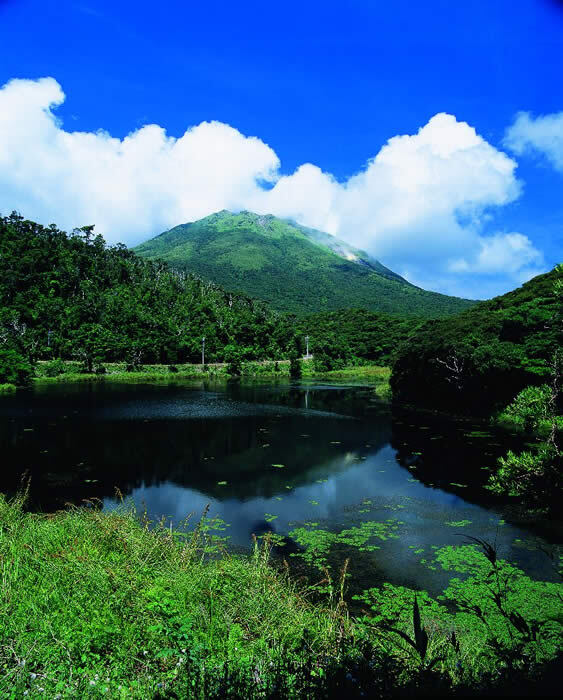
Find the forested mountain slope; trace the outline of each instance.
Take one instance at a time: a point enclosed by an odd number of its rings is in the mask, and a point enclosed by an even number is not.
[[[357,309],[349,309],[338,311],[317,313],[298,318],[297,327],[300,338],[309,336],[309,349],[314,354],[322,353],[334,357],[350,358],[357,357],[376,362],[381,365],[390,365],[402,342],[406,342],[426,320],[418,318],[403,317]]]
[[[123,360],[133,363],[199,361],[203,335],[206,339],[206,356],[209,361],[223,360],[229,347],[234,346],[248,358],[279,358],[295,347],[291,323],[259,302],[243,296],[227,293],[216,285],[181,271],[169,269],[167,265],[142,259],[122,245],[107,247],[101,236],[94,236],[90,226],[68,234],[52,226],[47,228],[14,214],[0,220],[0,351],[12,349],[31,359],[57,357],[82,359],[90,367],[97,362]]]
[[[192,272],[214,281],[226,289],[241,292],[265,301],[273,308],[300,314],[349,308],[364,308],[368,310],[428,318],[443,317],[471,307],[475,302],[423,290],[411,284],[369,256],[328,234],[268,215],[264,216],[245,211],[238,214],[222,211],[195,222],[177,226],[136,247],[135,252],[144,257],[164,260],[177,268]]]
[[[549,381],[553,371],[551,366],[556,351],[562,347],[562,321],[563,305],[562,288],[563,266],[559,265],[550,272],[536,277],[512,292],[478,304],[473,308],[451,318],[426,322],[401,348],[393,370],[391,384],[395,398],[420,405],[448,408],[456,412],[467,411],[487,411],[495,406],[509,403],[520,390],[529,385]]]

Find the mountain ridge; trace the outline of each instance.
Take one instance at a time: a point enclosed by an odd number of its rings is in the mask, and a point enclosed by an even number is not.
[[[300,314],[349,308],[364,308],[374,311],[430,318],[450,315],[472,306],[475,302],[420,289],[366,253],[327,233],[306,227],[291,220],[245,211],[234,213],[222,210],[194,222],[176,226],[135,247],[134,251],[143,257],[163,260],[174,267],[200,275],[234,292],[240,292],[265,301],[276,310]]]

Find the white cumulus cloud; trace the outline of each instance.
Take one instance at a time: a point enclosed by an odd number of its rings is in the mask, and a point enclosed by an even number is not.
[[[52,77],[38,80],[12,80],[0,90],[0,212],[15,210],[44,224],[54,222],[66,229],[93,223],[109,242],[137,243],[176,224],[195,220],[221,209],[245,209],[292,218],[305,225],[328,231],[371,253],[415,283],[440,291],[478,297],[505,291],[543,269],[542,255],[522,232],[485,232],[489,209],[510,203],[520,195],[521,186],[515,174],[517,162],[479,136],[473,127],[449,114],[437,114],[415,134],[392,137],[359,172],[342,183],[312,163],[301,164],[292,174],[281,175],[278,155],[259,138],[246,136],[230,126],[213,120],[188,128],[181,138],[172,138],[158,125],[147,125],[118,140],[103,130],[92,133],[66,131],[55,110],[66,99],[61,87]]]
[[[518,155],[529,153],[539,153],[546,157],[556,170],[563,172],[563,112],[534,117],[528,112],[520,112],[516,117],[514,124],[507,129],[504,140],[504,145]]]
[[[0,209],[5,212],[15,209],[43,223],[55,222],[63,228],[92,224],[110,241],[137,242],[179,223],[200,218],[219,209],[237,207],[259,190],[258,179],[271,181],[280,165],[276,154],[259,139],[246,137],[228,125],[217,122],[205,122],[188,129],[180,139],[171,138],[157,125],[144,126],[120,140],[103,131],[89,133],[65,131],[53,111],[65,98],[58,83],[51,77],[36,81],[12,80],[0,92]]]

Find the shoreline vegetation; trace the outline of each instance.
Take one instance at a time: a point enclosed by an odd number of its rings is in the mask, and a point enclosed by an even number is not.
[[[147,365],[133,371],[128,371],[126,363],[106,363],[103,373],[87,373],[83,371],[81,362],[56,360],[56,375],[51,369],[53,362],[39,361],[36,365],[36,375],[33,379],[33,385],[37,386],[61,383],[75,383],[108,381],[128,384],[147,383],[170,383],[178,381],[201,380],[228,381],[233,379],[248,380],[262,379],[291,378],[291,360],[243,362],[240,366],[240,375],[230,375],[228,363],[172,365]],[[301,368],[301,379],[358,380],[374,386],[377,396],[383,400],[391,400],[389,384],[391,368],[372,364],[353,365],[337,369],[321,371],[315,368],[314,360],[302,360],[300,364]],[[15,385],[0,385],[0,393],[3,386],[10,386],[4,393],[10,393],[16,390]]]
[[[363,527],[333,535],[319,529],[300,534],[302,561],[309,565],[309,578],[296,580],[287,561],[274,554],[275,540],[255,537],[252,554],[232,554],[226,549],[225,523],[206,514],[176,531],[163,522],[154,523],[125,505],[113,511],[100,511],[95,503],[47,515],[25,512],[25,494],[10,501],[0,494],[0,561],[10,563],[3,567],[0,602],[0,697],[222,698],[235,697],[255,698],[457,696],[535,693],[555,695],[561,584],[531,580],[510,563],[498,559],[494,547],[484,542],[437,549],[433,565],[463,576],[451,580],[439,602],[424,592],[387,584],[382,589],[368,589],[350,599],[347,593],[347,560],[337,565],[328,560],[329,542],[344,538],[360,549],[366,544]]]

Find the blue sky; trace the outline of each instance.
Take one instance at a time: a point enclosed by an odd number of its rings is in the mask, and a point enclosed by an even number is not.
[[[133,244],[178,223],[198,218],[218,208],[267,210],[327,230],[367,250],[416,283],[440,291],[480,298],[503,292],[563,259],[563,5],[555,0],[504,0],[457,3],[447,0],[376,2],[177,2],[39,2],[35,0],[0,0],[0,124],[0,212],[18,208],[25,216],[68,228],[94,222],[110,242],[121,240]]]

